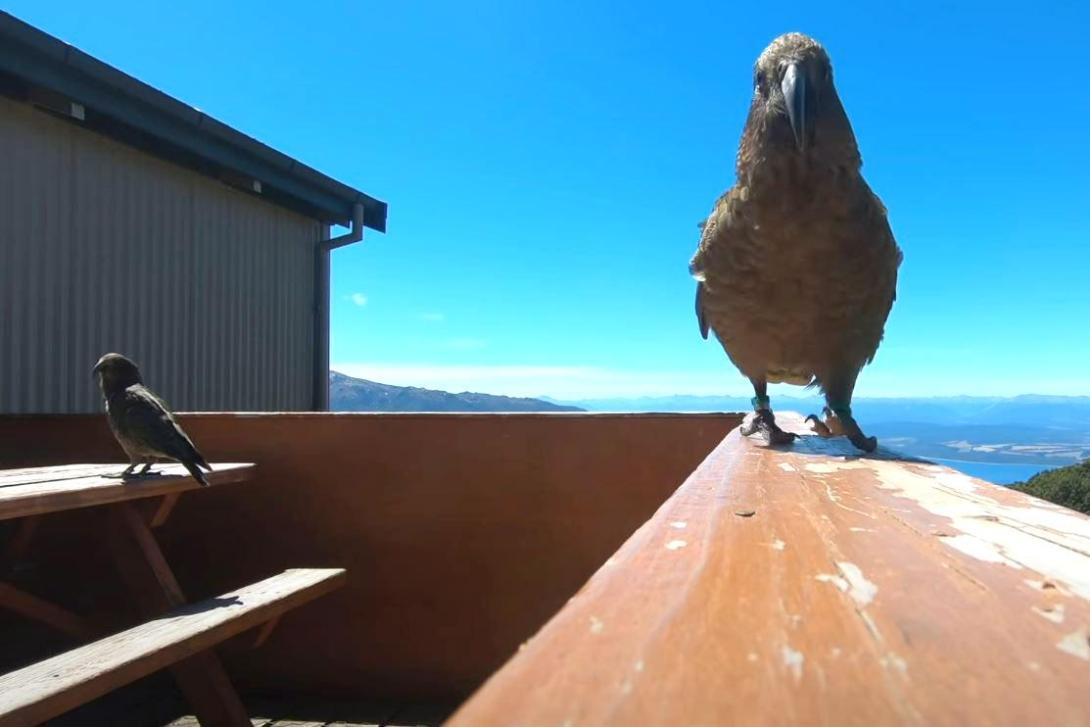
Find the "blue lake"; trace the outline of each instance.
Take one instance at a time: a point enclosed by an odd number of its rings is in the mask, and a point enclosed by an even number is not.
[[[931,457],[927,459],[960,471],[971,476],[986,480],[992,483],[1006,485],[1026,480],[1035,474],[1046,470],[1053,469],[1059,465],[1019,464],[977,462]]]

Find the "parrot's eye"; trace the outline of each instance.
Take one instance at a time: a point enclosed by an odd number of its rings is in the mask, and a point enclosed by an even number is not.
[[[765,74],[759,70],[755,72],[754,85],[755,91],[761,92],[764,88],[765,84]]]

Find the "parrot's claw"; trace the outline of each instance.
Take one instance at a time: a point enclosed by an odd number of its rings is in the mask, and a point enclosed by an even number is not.
[[[856,448],[868,453],[873,452],[877,446],[877,438],[864,435],[854,418],[849,416],[843,418],[836,415],[829,407],[823,408],[824,422],[815,415],[811,414],[806,419],[815,433],[822,437],[829,437],[845,435]]]
[[[843,425],[839,418],[827,405],[823,410],[824,421],[820,420],[817,415],[812,414],[805,418],[810,425],[812,430],[821,437],[831,437],[845,434],[845,430]]]
[[[807,416],[805,420],[810,426],[812,431],[816,434],[822,437],[832,437],[833,435],[829,427],[815,415],[813,414]]]
[[[791,443],[797,438],[796,434],[783,431],[775,422],[773,413],[765,408],[756,412],[740,426],[740,433],[746,437],[759,432],[769,445],[782,445]]]

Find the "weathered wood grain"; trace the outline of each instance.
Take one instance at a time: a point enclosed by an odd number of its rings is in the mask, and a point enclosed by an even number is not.
[[[1090,715],[1090,518],[932,464],[906,461],[885,450],[863,459],[843,441],[805,437],[793,446],[775,451],[745,438],[733,431],[660,509],[600,569],[575,597],[453,716],[451,727],[486,724],[552,725],[885,724],[1086,724]],[[801,419],[781,415],[781,422],[800,429]]]
[[[118,476],[125,465],[111,464],[90,465],[71,465],[0,472],[0,520],[23,517],[130,500],[169,495],[202,487],[179,465],[156,465],[157,476],[122,481]],[[209,485],[213,486],[239,482],[253,478],[257,466],[249,463],[212,463],[213,472],[207,474]]]
[[[0,725],[23,725],[40,723],[110,691],[211,647],[230,637],[264,622],[340,586],[345,578],[342,569],[292,569],[281,574],[219,597],[179,608],[149,622],[0,677]]]

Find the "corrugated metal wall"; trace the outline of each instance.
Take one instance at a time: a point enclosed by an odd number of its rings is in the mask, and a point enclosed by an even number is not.
[[[106,351],[124,352],[141,365],[147,383],[178,410],[302,410],[312,407],[314,250],[322,225],[200,175],[159,160],[21,104],[0,98],[0,413],[99,411],[103,405],[90,373],[97,358]]]

